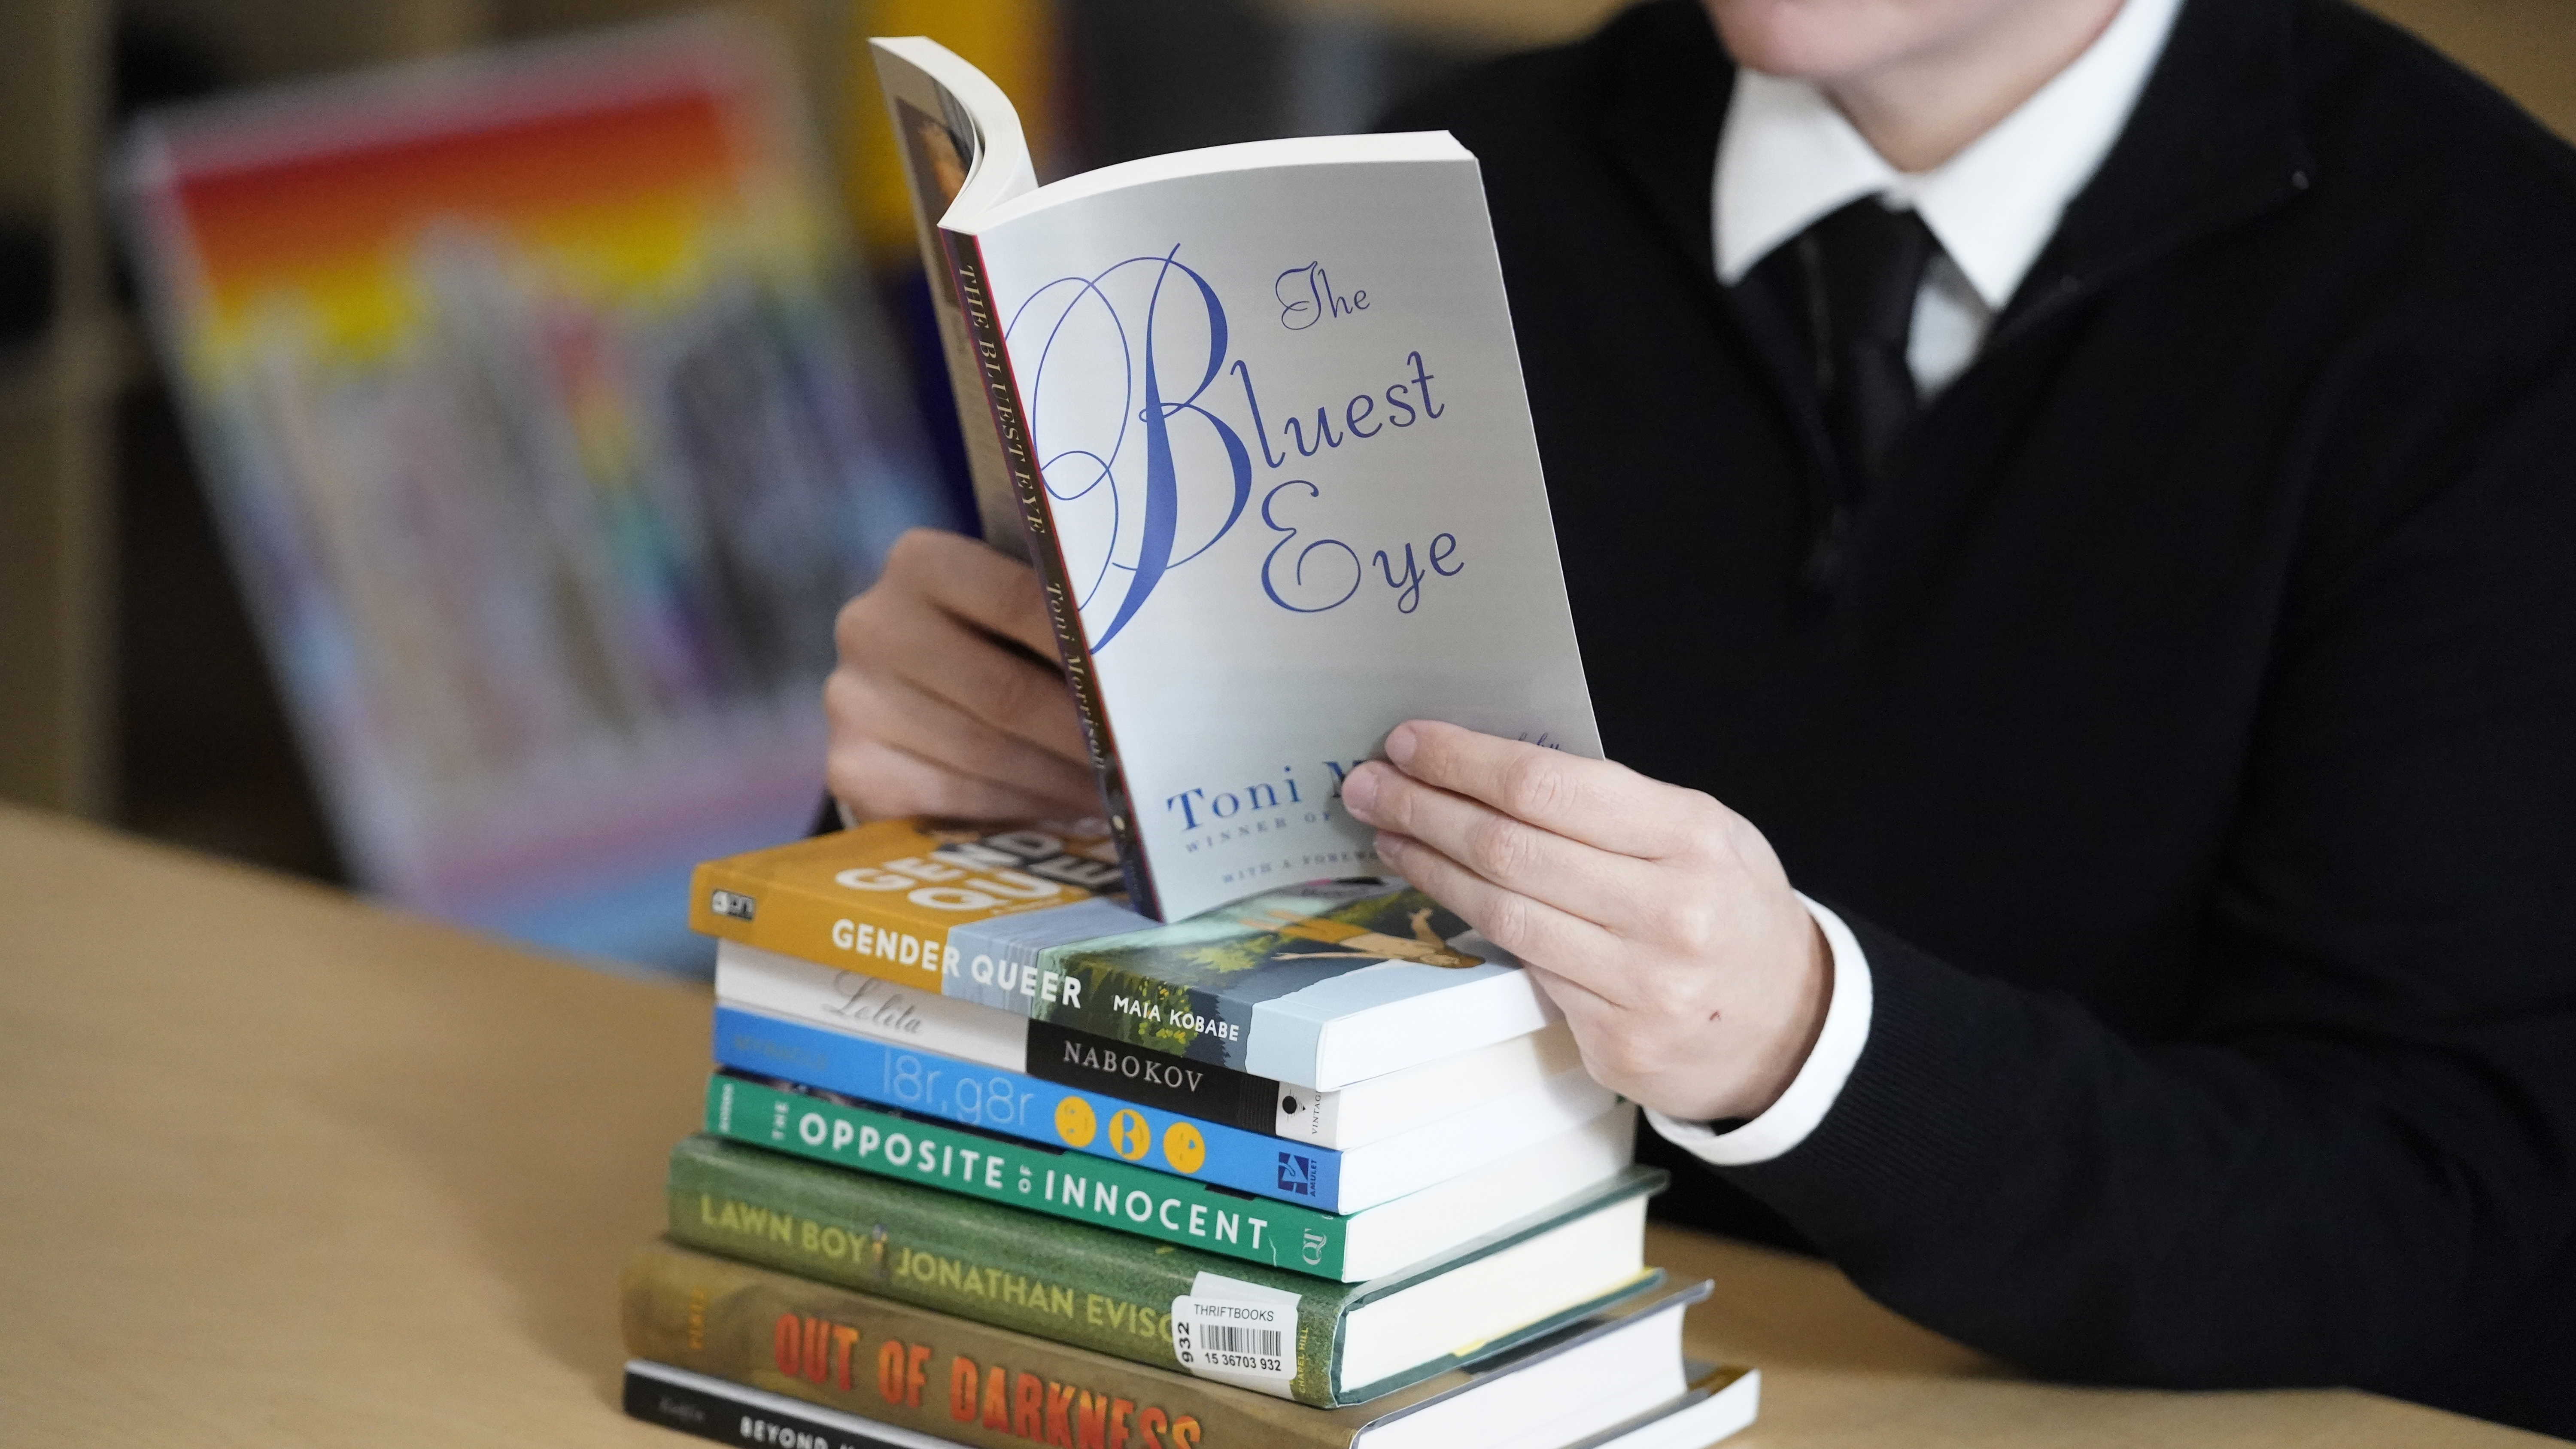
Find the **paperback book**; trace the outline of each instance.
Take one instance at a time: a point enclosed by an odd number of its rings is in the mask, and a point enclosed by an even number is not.
[[[621,1398],[623,1410],[634,1418],[722,1444],[762,1449],[785,1445],[798,1449],[950,1449],[962,1442],[639,1358],[626,1366]],[[1702,1449],[1754,1422],[1758,1405],[1758,1373],[1691,1360],[1684,1362],[1685,1394],[1605,1431],[1567,1443],[1537,1434],[1486,1443],[1503,1449]],[[1164,1428],[1149,1438],[1135,1422],[1134,1400],[1117,1419],[1128,1437],[1112,1439],[1109,1422],[1119,1400],[1102,1401],[1076,1386],[1057,1423],[1047,1421],[1042,1399],[1035,1415],[1023,1419],[962,1412],[962,1398],[947,1405],[951,1419],[1006,1431],[1024,1442],[1070,1443],[1082,1449],[1115,1444],[1121,1449],[1165,1449]],[[880,1380],[878,1391],[890,1408],[906,1405],[907,1387]],[[1205,1441],[1203,1424],[1182,1449]],[[963,1388],[964,1370],[957,1369],[953,1387]],[[1334,1442],[1362,1443],[1362,1435]]]
[[[623,1330],[631,1354],[627,1407],[630,1413],[719,1439],[728,1403],[749,1403],[767,1422],[793,1429],[796,1415],[836,1411],[871,1427],[846,1430],[838,1418],[820,1421],[836,1432],[881,1432],[877,1425],[924,1435],[928,1440],[1000,1448],[1028,1443],[1187,1446],[1187,1449],[1691,1449],[1751,1421],[1758,1377],[1740,1370],[1687,1376],[1680,1349],[1682,1311],[1710,1291],[1704,1282],[1676,1292],[1639,1296],[1479,1361],[1440,1372],[1353,1408],[1315,1409],[1184,1372],[1170,1371],[661,1242],[637,1250],[623,1282]],[[1600,1436],[1635,1429],[1728,1395],[1733,1422],[1703,1409],[1690,1427],[1708,1426],[1708,1438],[1667,1437],[1634,1443]],[[695,1391],[638,1403],[637,1377],[649,1393]]]
[[[1438,1256],[1632,1169],[1622,1166],[1633,1130],[1624,1117],[1547,1141],[1363,1212],[1335,1214],[1244,1194],[1121,1161],[1096,1158],[936,1123],[788,1084],[720,1073],[710,1079],[704,1125],[708,1134],[1218,1254],[1343,1282],[1365,1281]]]
[[[1553,1007],[1515,960],[1424,894],[1376,877],[1283,887],[1169,926],[1151,922],[1094,891],[1109,884],[1104,842],[1036,828],[993,832],[917,820],[880,822],[701,864],[692,885],[692,926],[726,940],[1019,1015],[1130,1046],[1226,1067],[1252,1077],[1326,1092],[1528,1034],[1555,1020]]]
[[[1339,780],[1404,719],[1430,717],[1585,755],[1600,755],[1477,163],[1447,132],[1268,141],[1160,156],[1037,186],[1011,103],[984,76],[936,43],[919,38],[871,42],[916,199],[950,357],[966,365],[960,419],[981,460],[987,536],[1033,559],[1045,589],[1135,910],[1175,920],[1280,884],[1377,870],[1371,832],[1339,808]]]
[[[896,1048],[870,1039],[721,1007],[715,1012],[714,1057],[718,1066],[756,1077],[780,1079],[922,1116],[1102,1158],[1122,1160],[1234,1190],[1338,1213],[1354,1213],[1415,1192],[1609,1117],[1616,1098],[1577,1070],[1477,1110],[1475,1132],[1435,1123],[1347,1150],[1317,1147],[1004,1071]],[[1630,1141],[1611,1123],[1593,1144],[1571,1146],[1556,1171],[1594,1170],[1606,1151],[1624,1160]]]
[[[668,1230],[674,1242],[941,1311],[1322,1406],[1361,1402],[1538,1335],[1661,1281],[1642,1261],[1644,1203],[1664,1175],[1637,1169],[1432,1259],[1361,1284],[1340,1283],[1000,1205],[899,1179],[854,1172],[700,1135],[675,1146],[668,1175]],[[1252,1326],[1276,1335],[1258,1364],[1233,1364],[1186,1357],[1205,1324]]]
[[[995,1067],[1071,1087],[1119,1096],[1177,1113],[1322,1147],[1355,1148],[1480,1109],[1582,1069],[1578,1048],[1563,1024],[1328,1091],[1311,1090],[1198,1061],[1175,1061],[1157,1052],[841,969],[728,940],[719,943],[715,991],[720,1004],[861,1036],[972,1065]],[[1477,1122],[1461,1121],[1457,1129],[1470,1134],[1483,1130]]]

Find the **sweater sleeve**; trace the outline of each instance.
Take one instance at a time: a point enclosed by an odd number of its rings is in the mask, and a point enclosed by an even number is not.
[[[2284,611],[2237,819],[2206,896],[2192,998],[2183,1026],[2156,1040],[2120,1036],[2073,999],[1981,977],[1974,961],[1944,961],[1837,901],[1871,966],[1875,1007],[1868,1039],[1831,1111],[1792,1151],[1718,1172],[1791,1220],[1877,1299],[1961,1341],[2057,1376],[2184,1387],[2352,1384],[2399,1393],[2466,1331],[2488,1342],[2535,1277],[2576,1251],[2576,494],[2576,376],[2562,374],[2500,415],[2450,475],[2326,517]]]

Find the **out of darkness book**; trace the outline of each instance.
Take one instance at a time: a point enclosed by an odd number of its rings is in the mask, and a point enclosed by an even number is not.
[[[636,1250],[624,1274],[621,1318],[626,1349],[641,1359],[965,1444],[1000,1448],[1028,1443],[1210,1449],[1342,1449],[1373,1425],[1596,1338],[1640,1317],[1704,1298],[1707,1284],[1630,1300],[1466,1367],[1450,1368],[1355,1406],[1321,1409],[750,1264],[655,1241]],[[702,1433],[708,1425],[689,1416],[651,1416]]]

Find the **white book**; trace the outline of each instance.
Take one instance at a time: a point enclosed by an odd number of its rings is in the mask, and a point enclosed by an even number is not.
[[[1576,644],[1477,162],[1447,133],[1310,138],[1210,148],[1117,165],[1038,187],[1008,99],[953,53],[918,38],[871,42],[922,213],[925,249],[955,365],[990,539],[1031,557],[1044,579],[1136,909],[1167,922],[1280,885],[1379,870],[1369,831],[1339,809],[1339,781],[1406,718],[1433,718],[1594,757],[1601,751]]]
[[[967,1062],[1120,1096],[1156,1098],[1151,1104],[1325,1149],[1350,1150],[1442,1125],[1497,1154],[1588,1119],[1609,1102],[1603,1089],[1587,1089],[1578,1049],[1563,1023],[1324,1092],[1208,1062],[1180,1060],[1093,1034],[1037,1023],[1027,1016],[727,939],[717,945],[716,994],[721,1003]]]

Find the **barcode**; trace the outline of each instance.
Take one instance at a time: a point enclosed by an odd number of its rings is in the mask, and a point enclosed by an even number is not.
[[[1283,1332],[1277,1329],[1207,1323],[1201,1325],[1204,1349],[1212,1353],[1272,1358],[1281,1357],[1283,1347]]]

